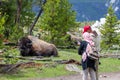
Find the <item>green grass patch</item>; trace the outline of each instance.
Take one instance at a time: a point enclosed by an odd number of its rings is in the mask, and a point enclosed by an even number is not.
[[[30,78],[44,78],[48,77],[46,78],[50,77],[54,77],[66,75],[74,74],[76,72],[70,72],[66,70],[65,69],[65,65],[58,65],[54,67],[52,67],[44,68],[46,67],[42,68],[34,68],[24,69],[15,74],[1,74],[0,76],[2,80],[26,80]]]
[[[102,58],[101,60],[100,58],[101,65],[99,65],[99,71],[102,72],[115,72],[120,71],[120,60],[113,58]]]
[[[65,60],[74,59],[78,61],[82,60],[81,59],[81,57],[82,56],[78,55],[78,53],[77,49],[59,49],[59,57],[54,57],[53,56],[52,61],[46,61],[48,62],[40,61],[36,61],[34,62],[45,63],[49,63],[50,66],[48,67],[47,65],[47,67],[31,68],[19,69],[21,70],[14,74],[13,73],[7,74],[0,74],[0,80],[26,80],[32,78],[39,78],[54,77],[73,74],[77,72],[71,72],[66,70],[65,67],[67,65],[63,64],[57,64],[53,62],[56,60]],[[116,72],[120,71],[120,60],[111,58],[102,58],[100,59],[101,65],[99,65],[99,71],[102,72],[114,72],[118,71]],[[80,68],[81,70],[81,66],[77,66]]]
[[[78,51],[75,49],[61,49],[63,50],[59,50],[59,53],[60,59],[68,60],[71,59],[80,60],[80,55],[78,55]]]

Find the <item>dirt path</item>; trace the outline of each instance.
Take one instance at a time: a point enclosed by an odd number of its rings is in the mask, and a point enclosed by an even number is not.
[[[117,73],[108,73],[100,74],[100,80],[120,80],[120,72],[115,72]]]
[[[82,80],[82,78],[81,74],[73,74],[75,75],[64,76],[52,78],[48,78],[42,79],[38,78],[34,79],[36,78],[32,79],[27,79],[30,80]],[[120,80],[120,72],[117,72],[113,73],[105,73],[99,74],[99,80]]]

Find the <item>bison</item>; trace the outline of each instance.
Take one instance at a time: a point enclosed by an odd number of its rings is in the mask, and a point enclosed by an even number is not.
[[[47,57],[54,56],[58,56],[58,52],[56,46],[53,44],[51,44],[39,39],[36,37],[29,35],[26,37],[22,37],[18,42],[19,49],[20,51],[20,55],[25,56],[42,56]]]

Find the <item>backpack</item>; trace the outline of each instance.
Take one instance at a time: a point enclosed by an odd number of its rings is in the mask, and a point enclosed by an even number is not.
[[[80,44],[78,51],[78,54],[80,55],[84,54],[82,53],[85,52],[88,44],[90,44],[86,41],[82,41]],[[92,60],[98,60],[99,58],[99,57],[98,53],[94,51],[93,53],[88,53],[91,55],[88,55],[88,58]]]
[[[86,52],[86,48],[88,43],[87,41],[82,41],[81,40],[80,45],[78,49],[78,54],[81,55],[82,55],[85,50]]]

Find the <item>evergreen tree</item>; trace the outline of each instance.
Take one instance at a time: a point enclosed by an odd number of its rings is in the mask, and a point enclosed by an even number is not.
[[[41,24],[40,28],[48,33],[48,35],[46,35],[47,39],[51,41],[49,42],[51,42],[57,45],[67,45],[65,44],[69,42],[66,42],[67,37],[68,37],[66,33],[68,31],[70,30],[68,29],[75,27],[75,13],[72,9],[71,11],[71,7],[72,5],[67,1],[69,0],[47,0],[47,2],[44,7],[44,12],[40,19],[40,24]]]
[[[112,5],[110,5],[110,7],[108,9],[108,14],[106,16],[106,22],[102,27],[101,29],[102,39],[101,47],[106,48],[104,47],[109,48],[113,46],[111,45],[117,44],[118,40],[116,30],[119,28],[117,26],[118,22],[117,18],[112,7]]]
[[[35,14],[32,12],[32,6],[31,8],[32,4],[32,1],[34,0],[3,0],[1,1],[0,2],[0,33],[3,35],[4,39],[15,40],[19,39],[21,35],[22,37],[23,33],[23,27],[26,27],[30,25],[33,19]],[[19,3],[21,5],[18,5]],[[4,25],[3,23],[4,21]],[[18,1],[18,4],[17,3]]]

